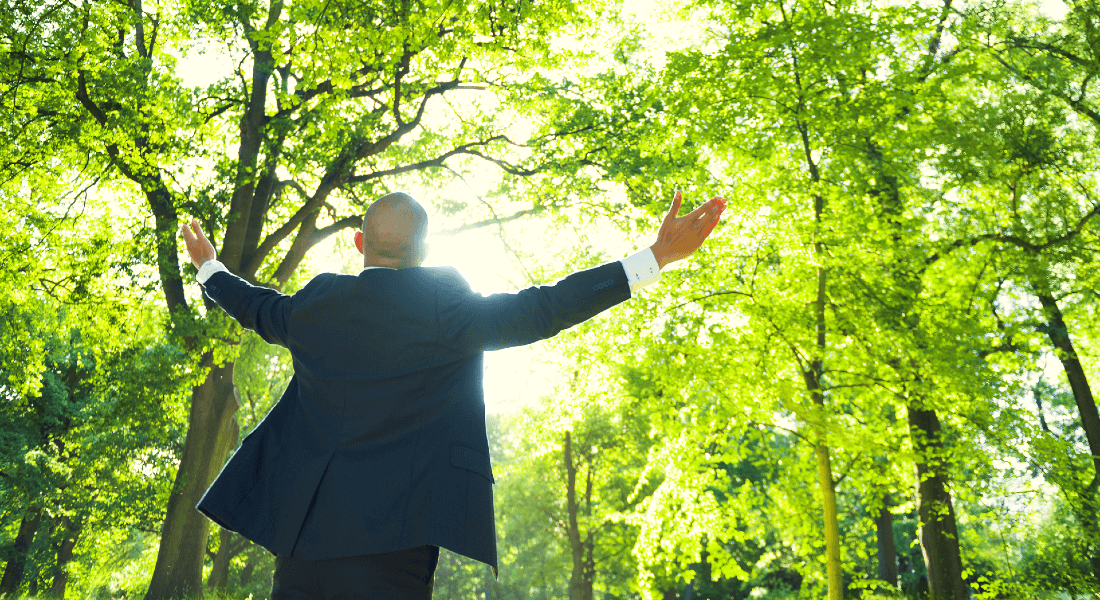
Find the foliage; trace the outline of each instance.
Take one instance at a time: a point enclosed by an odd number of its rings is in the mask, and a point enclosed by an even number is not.
[[[1098,584],[1088,564],[1100,544],[1087,530],[1090,451],[1069,382],[1049,373],[1067,354],[1051,347],[1051,301],[1058,305],[1090,381],[1097,379],[1098,181],[1095,30],[1100,14],[1094,2],[1073,2],[1064,21],[1045,19],[1029,4],[697,0],[671,6],[669,15],[696,25],[697,37],[667,53],[652,50],[657,36],[612,6],[567,1],[372,4],[310,1],[287,3],[14,3],[0,10],[0,97],[4,98],[0,161],[0,232],[0,524],[11,541],[25,513],[46,511],[27,574],[43,589],[54,573],[65,517],[82,523],[71,583],[85,595],[104,598],[142,593],[182,444],[187,392],[213,369],[234,363],[241,433],[256,425],[278,396],[290,375],[289,356],[229,327],[189,288],[172,237],[181,215],[198,216],[229,266],[252,280],[296,290],[305,254],[325,238],[354,226],[371,198],[403,184],[434,187],[438,211],[480,225],[542,212],[558,231],[610,222],[632,237],[653,230],[675,187],[696,201],[718,192],[733,199],[716,237],[698,254],[609,316],[564,335],[557,346],[571,383],[546,403],[492,428],[502,579],[490,582],[483,566],[443,553],[436,597],[559,598],[585,580],[608,597],[674,597],[690,583],[694,598],[815,597],[824,594],[827,528],[835,521],[845,593],[876,598],[896,582],[878,584],[874,518],[885,505],[892,517],[902,593],[916,594],[923,575],[913,466],[946,483],[958,521],[966,582],[976,597],[1041,597],[1053,591],[1092,594]],[[241,62],[206,87],[189,87],[179,74],[180,55],[219,45]],[[582,243],[530,277],[541,281],[607,258]],[[483,161],[502,173],[475,203],[452,193]],[[910,426],[913,411],[933,412],[943,428],[938,446]],[[271,567],[250,550],[232,560],[231,578]],[[604,25],[581,50],[561,50],[559,36],[588,31],[595,21]],[[529,137],[513,138],[514,124],[531,118]],[[822,494],[836,491],[835,513]]]
[[[47,514],[32,549],[32,563],[39,567],[27,573],[29,577],[53,578],[57,550],[63,517],[77,524],[84,543],[77,542],[77,563],[85,566],[73,570],[74,584],[81,587],[83,578],[116,536],[137,530],[154,531],[163,517],[163,508],[181,446],[183,414],[182,395],[194,380],[182,367],[182,352],[167,341],[148,310],[107,300],[90,307],[78,305],[52,307],[38,300],[32,313],[24,303],[25,317],[43,343],[41,386],[36,392],[20,394],[5,386],[8,399],[0,413],[3,435],[0,453],[0,493],[5,497],[3,519],[17,521],[26,511],[35,510]]]

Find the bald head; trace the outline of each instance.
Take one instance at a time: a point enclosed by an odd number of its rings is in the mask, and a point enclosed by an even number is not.
[[[418,266],[423,262],[426,253],[425,240],[427,229],[427,213],[418,201],[401,191],[383,196],[370,205],[365,214],[362,230],[355,235],[356,246],[364,256],[364,266],[377,266],[395,268]]]

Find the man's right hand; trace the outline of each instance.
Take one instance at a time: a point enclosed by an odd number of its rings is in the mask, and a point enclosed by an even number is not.
[[[726,204],[726,200],[716,196],[687,215],[677,218],[682,199],[681,192],[677,191],[669,211],[665,217],[658,232],[657,241],[650,247],[659,266],[662,270],[667,264],[685,258],[695,252],[714,229]]]
[[[216,260],[216,252],[214,247],[202,231],[197,220],[192,218],[190,225],[181,223],[180,232],[191,260],[197,269],[201,267],[207,260]]]

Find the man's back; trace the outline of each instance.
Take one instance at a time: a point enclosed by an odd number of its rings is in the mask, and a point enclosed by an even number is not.
[[[677,192],[653,245],[621,261],[575,273],[554,285],[486,297],[475,295],[453,269],[419,269],[426,253],[427,212],[406,193],[387,194],[370,205],[354,241],[366,267],[393,267],[366,270],[358,276],[321,275],[293,297],[250,284],[228,272],[195,220],[180,229],[207,294],[245,327],[292,350],[295,374],[281,400],[247,437],[200,502],[198,509],[223,527],[237,532],[277,554],[272,597],[325,597],[320,572],[339,572],[332,589],[362,589],[345,575],[360,575],[398,591],[400,598],[430,597],[437,545],[496,566],[491,469],[485,432],[481,379],[483,351],[533,342],[553,335],[630,297],[631,291],[659,279],[661,267],[695,253],[717,223],[726,202],[718,197],[680,218],[681,194]]]
[[[495,566],[496,562],[489,451],[485,433],[482,376],[482,350],[524,344],[550,336],[630,297],[625,271],[617,262],[573,274],[553,286],[531,288],[515,294],[476,295],[452,268],[366,269],[357,276],[321,274],[292,297],[251,285],[225,272],[214,275],[206,283],[207,292],[230,314],[267,340],[290,348],[295,374],[279,404],[250,435],[199,504],[201,512],[279,554],[315,559],[385,552],[425,544],[437,545]]]

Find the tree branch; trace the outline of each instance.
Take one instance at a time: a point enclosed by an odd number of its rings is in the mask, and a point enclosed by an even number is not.
[[[438,234],[452,236],[465,231],[494,225],[498,225],[519,219],[525,216],[542,213],[543,209],[539,208],[522,210],[505,217],[496,217],[463,225],[456,228],[440,231]]]
[[[348,216],[340,219],[328,226],[316,230],[313,234],[312,238],[309,242],[309,247],[312,248],[334,234],[346,229],[362,227],[363,216]]]
[[[670,310],[675,310],[691,303],[698,302],[713,297],[728,295],[737,295],[749,298],[753,298],[752,294],[735,290],[731,290],[727,291],[723,291],[715,292],[692,298],[674,306]]]

